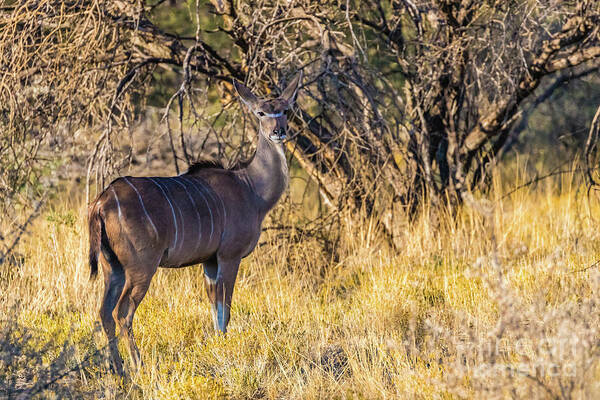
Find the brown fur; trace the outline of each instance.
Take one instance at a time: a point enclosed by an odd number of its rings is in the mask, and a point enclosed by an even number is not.
[[[109,341],[113,366],[117,372],[122,374],[122,360],[118,352],[115,328],[119,326],[121,336],[127,338],[129,352],[135,367],[140,363],[140,355],[134,340],[132,323],[135,312],[143,298],[158,267],[182,267],[202,263],[204,267],[206,292],[212,305],[214,328],[225,333],[229,322],[232,296],[240,260],[252,252],[259,239],[262,222],[266,214],[276,203],[287,185],[287,167],[281,141],[285,136],[287,125],[285,114],[280,115],[292,101],[300,81],[299,75],[284,92],[284,97],[270,102],[260,101],[242,84],[235,84],[244,102],[257,114],[256,108],[269,103],[269,110],[259,109],[278,116],[261,118],[261,127],[257,149],[253,158],[234,169],[224,169],[219,163],[201,162],[191,167],[187,173],[174,177],[124,177],[115,179],[89,207],[90,261],[92,278],[97,274],[98,262],[102,266],[105,288],[100,314],[102,324]]]

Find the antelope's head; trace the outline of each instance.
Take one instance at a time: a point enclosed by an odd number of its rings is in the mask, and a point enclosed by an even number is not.
[[[260,133],[275,143],[281,143],[286,139],[287,133],[287,118],[285,111],[291,107],[294,103],[296,94],[302,78],[302,71],[296,75],[296,76],[288,85],[283,92],[281,96],[275,99],[260,99],[252,93],[252,91],[244,85],[234,80],[234,86],[243,103],[249,108],[249,110],[259,118],[260,128]]]

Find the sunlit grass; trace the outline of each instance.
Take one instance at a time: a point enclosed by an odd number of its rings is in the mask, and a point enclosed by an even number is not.
[[[493,250],[490,221],[467,206],[456,218],[438,214],[436,227],[427,215],[411,223],[406,222],[395,253],[377,239],[375,227],[368,221],[348,223],[341,241],[340,261],[324,265],[327,255],[319,254],[317,244],[309,239],[299,243],[289,242],[267,231],[261,239],[268,241],[243,262],[236,285],[230,330],[227,336],[214,335],[200,267],[158,271],[134,321],[134,331],[145,364],[139,373],[122,383],[108,373],[101,362],[86,367],[80,376],[97,397],[160,398],[345,398],[452,397],[451,393],[476,397],[481,391],[468,379],[470,372],[465,370],[461,382],[449,384],[450,361],[457,357],[456,349],[435,336],[435,328],[463,335],[476,335],[495,328],[504,307],[481,278],[496,273],[488,264]],[[600,258],[600,232],[595,218],[600,218],[600,207],[584,195],[572,177],[565,176],[516,192],[501,201],[500,195],[519,183],[520,178],[497,180],[488,198],[494,201],[493,216],[499,262],[516,301],[526,304],[539,302],[541,292],[545,308],[560,309],[564,303],[598,296],[588,282],[596,269],[581,271]],[[15,265],[0,269],[0,308],[6,321],[14,317],[18,323],[31,328],[44,339],[74,343],[78,358],[105,344],[105,338],[94,331],[103,286],[102,280],[88,281],[86,214],[82,199],[72,198],[56,202],[36,223],[19,251],[23,258]],[[456,316],[464,314],[476,321],[472,329],[457,325]],[[58,348],[47,353],[48,360],[60,352]]]

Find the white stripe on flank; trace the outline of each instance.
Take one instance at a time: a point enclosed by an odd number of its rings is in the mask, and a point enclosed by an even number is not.
[[[207,209],[209,212],[211,220],[211,230],[209,240],[209,244],[212,239],[212,237],[214,229],[214,224],[212,211],[210,205],[202,191],[202,185],[200,185],[200,190],[196,184],[196,183],[200,183],[195,180],[196,179],[189,178],[189,180],[192,184],[192,185],[195,189],[202,197],[206,205]]]
[[[227,217],[225,207],[223,202],[220,196],[214,190],[210,190],[206,188],[206,192],[211,201],[213,201],[216,206],[217,200],[216,200],[218,197],[218,200],[221,204],[223,211],[222,218],[223,216],[223,227],[225,227],[225,225]]]
[[[221,197],[217,192],[213,191],[207,191],[211,199],[216,202],[215,198],[217,198],[221,205],[223,212],[222,217],[223,215],[223,233],[225,232],[225,228],[227,219],[226,207],[225,209],[224,203]]]
[[[156,237],[157,239],[159,235],[156,227],[154,223],[146,209],[144,203],[140,194],[138,190],[127,178],[128,177],[123,177],[123,178],[132,188],[136,193],[143,210],[146,217],[150,223],[155,233]]]
[[[227,223],[227,215],[226,208],[223,201],[221,196],[216,192],[214,194],[218,199],[221,205],[223,212],[223,226],[222,237],[225,232],[225,228]]]
[[[174,249],[178,239],[178,234],[177,223],[174,208],[171,201],[164,190],[162,186],[157,182],[156,182],[154,178],[149,177],[148,179],[154,183],[160,190],[168,202],[170,206],[171,209],[174,222],[175,232],[174,243],[172,244],[172,248]]]
[[[222,207],[223,211],[223,232],[224,234],[227,220],[227,215],[225,206],[221,196],[217,193],[214,194],[218,197]]]
[[[116,201],[118,209],[118,217],[120,221],[122,218],[122,214],[119,200],[115,190],[113,186],[111,186],[112,191]]]
[[[177,206],[177,198],[172,196],[173,204],[174,206],[177,210],[180,216],[181,226],[181,238],[179,242],[178,248],[181,249],[185,243],[185,230],[184,217],[180,207]],[[168,183],[169,181],[163,183],[166,190],[171,195],[171,191],[168,187]],[[169,178],[164,178],[167,179],[171,179]]]
[[[186,186],[177,179],[178,177],[171,177],[171,179],[182,187],[183,187],[186,193],[192,204],[198,220],[199,234],[198,242],[199,244],[202,236],[202,226],[201,217],[199,213],[197,208],[198,208],[192,196],[190,195],[188,190]],[[195,248],[196,250],[198,246],[198,243]]]

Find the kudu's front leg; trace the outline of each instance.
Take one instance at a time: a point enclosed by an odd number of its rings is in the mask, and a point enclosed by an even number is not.
[[[228,324],[230,319],[230,312],[233,292],[239,266],[241,259],[227,260],[219,259],[216,269],[214,263],[204,263],[205,277],[205,284],[208,296],[212,306],[214,327],[216,331],[226,333]]]
[[[205,287],[211,307],[212,314],[213,324],[215,331],[219,331],[218,322],[217,297],[217,284],[218,264],[215,258],[214,260],[210,260],[203,263],[204,271],[204,281]]]

